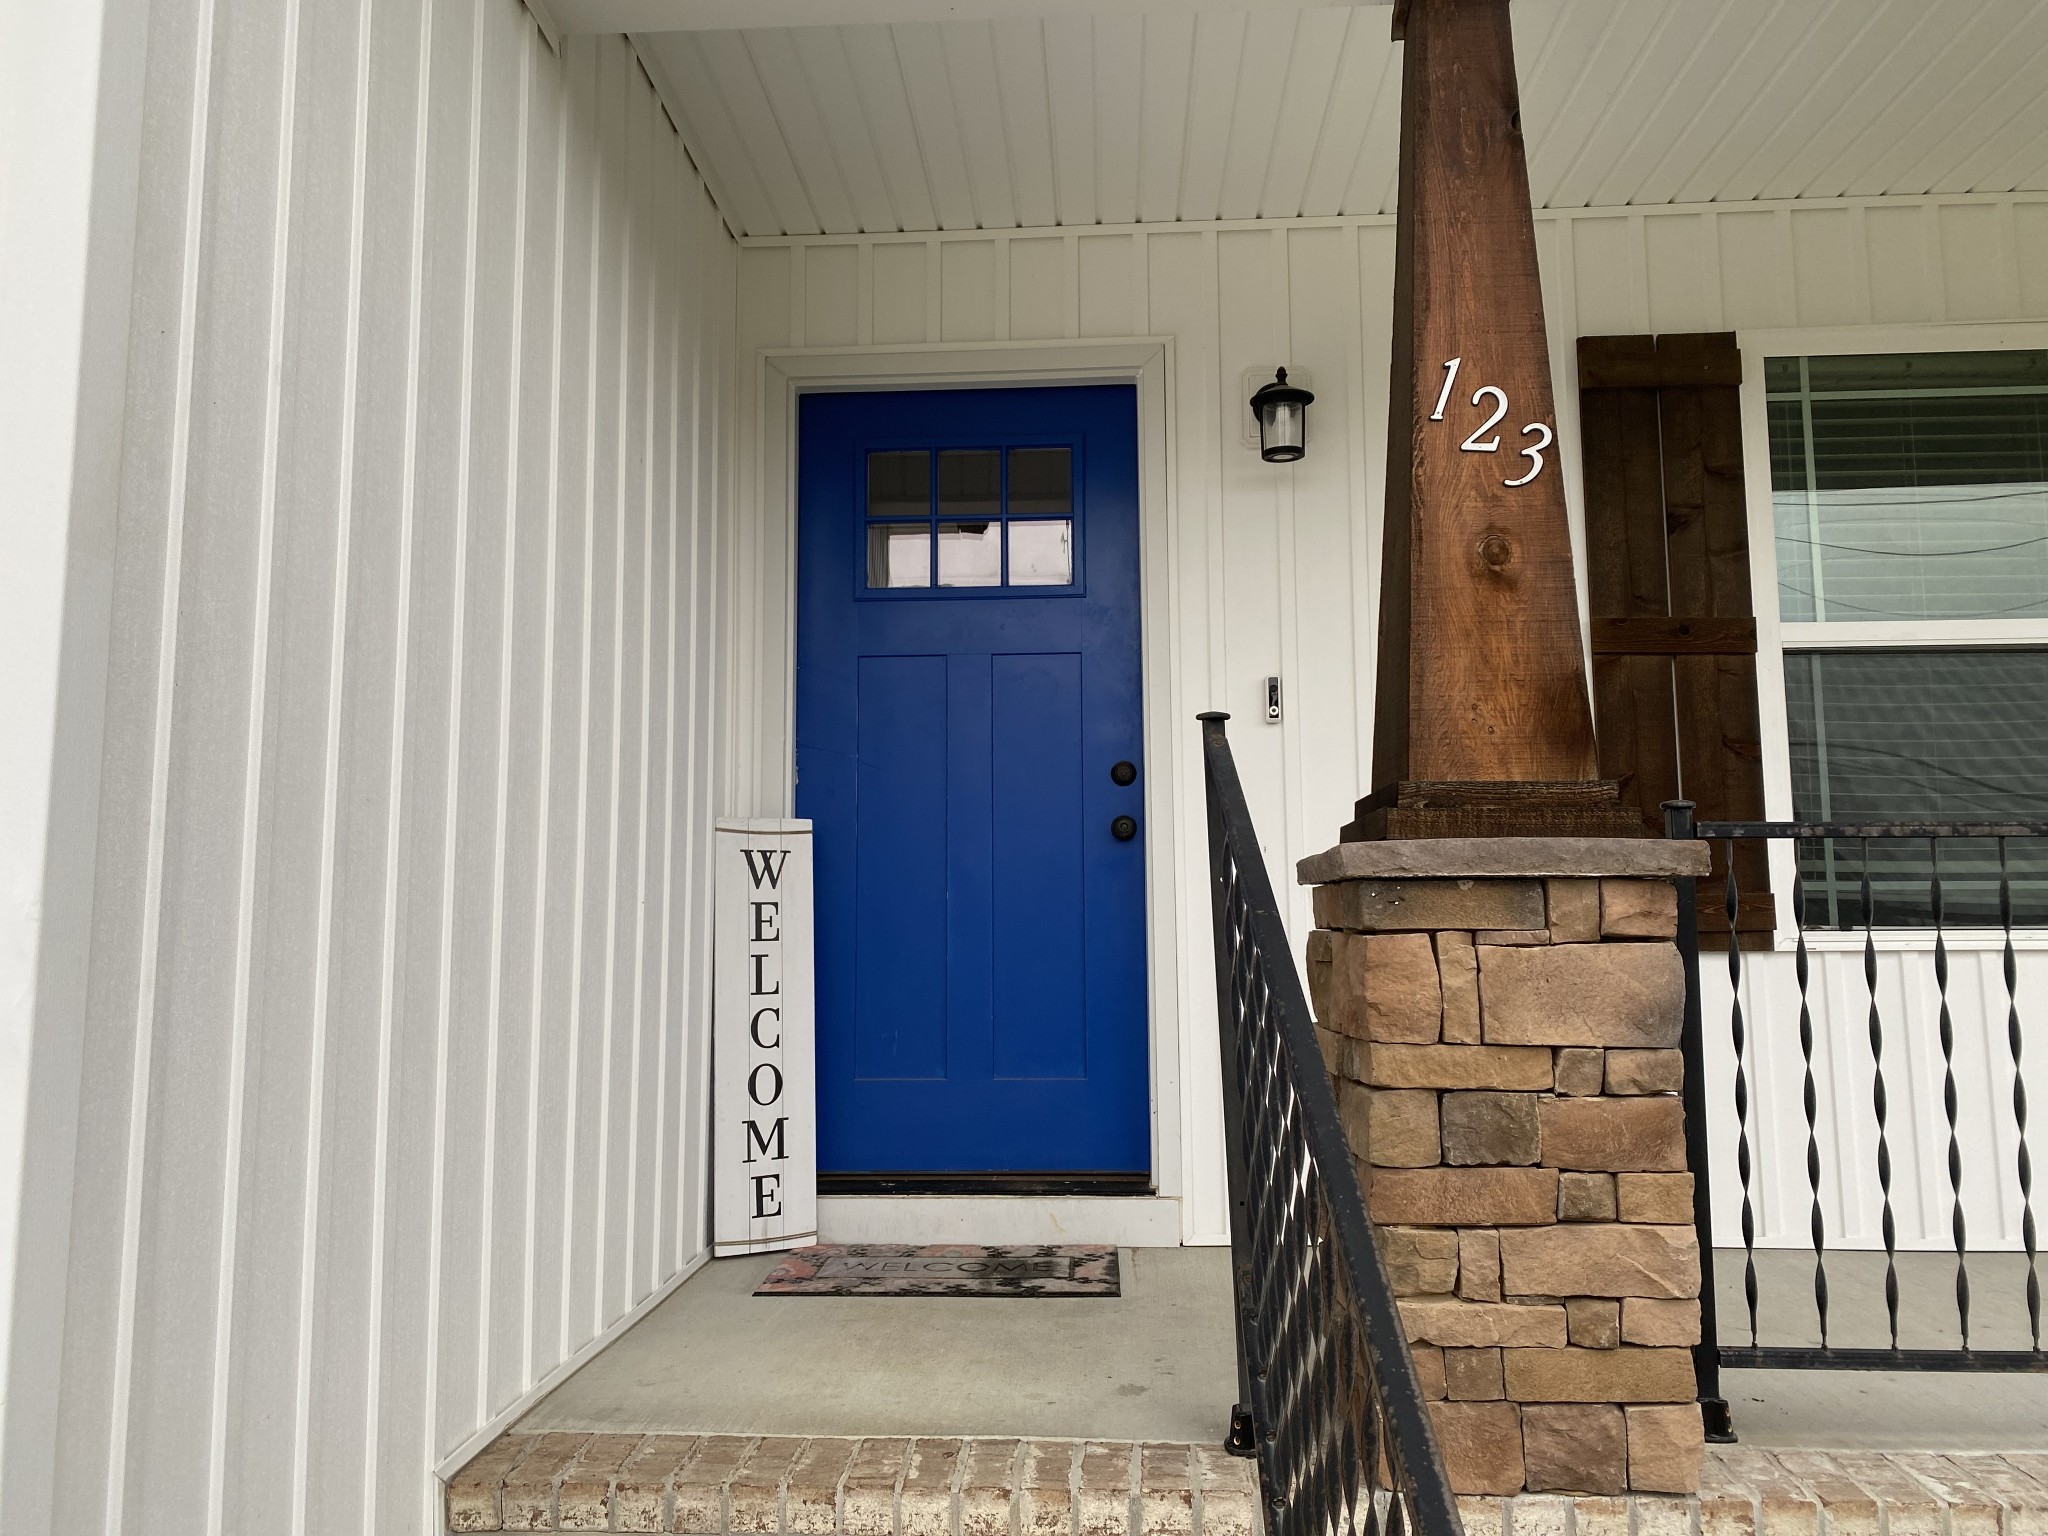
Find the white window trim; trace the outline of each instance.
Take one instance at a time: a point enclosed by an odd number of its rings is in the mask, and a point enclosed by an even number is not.
[[[1784,658],[1788,650],[1870,648],[1916,649],[1967,644],[2048,643],[2048,620],[1940,620],[1826,624],[1781,621],[1764,361],[1776,357],[1967,351],[2048,350],[2048,322],[1998,322],[1915,325],[1750,329],[1736,332],[1743,372],[1740,394],[1743,464],[1753,603],[1757,629],[1756,671],[1766,819],[1790,820],[1793,812]],[[1793,849],[1782,839],[1770,847],[1772,890],[1780,894],[1777,948],[1792,948],[1798,939],[1789,897],[1793,882]],[[1955,930],[1943,934],[1948,947],[1959,950],[2002,947],[2004,935],[1996,930]],[[1878,930],[1880,949],[1931,948],[1932,936],[1917,930]],[[1809,950],[1861,949],[1862,934],[1807,934]],[[2015,948],[2048,949],[2048,929],[2014,930]]]

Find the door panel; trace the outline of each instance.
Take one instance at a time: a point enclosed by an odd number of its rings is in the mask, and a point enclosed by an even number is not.
[[[1142,810],[1135,392],[1130,386],[810,396],[799,403],[798,813],[816,822],[820,1164],[827,1173],[1148,1172],[1150,1158],[1143,835],[1118,841],[1111,823]],[[1137,782],[1118,787],[1109,771],[1120,759],[1141,765]]]

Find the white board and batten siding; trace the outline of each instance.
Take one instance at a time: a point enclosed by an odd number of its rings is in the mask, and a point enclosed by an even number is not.
[[[1006,347],[1029,370],[1034,350],[1089,338],[1159,338],[1169,347],[1162,410],[1166,547],[1147,549],[1145,602],[1168,605],[1170,689],[1148,691],[1149,708],[1171,708],[1172,762],[1150,764],[1153,781],[1168,783],[1173,853],[1179,923],[1152,934],[1155,1026],[1180,1038],[1179,1125],[1216,1124],[1202,786],[1193,712],[1226,708],[1249,799],[1276,875],[1333,840],[1368,774],[1394,261],[1392,221],[1372,217],[743,241],[739,275],[741,356],[800,351],[931,355]],[[1538,232],[1558,401],[1560,452],[1583,567],[1574,341],[1577,335],[1824,327],[1977,326],[2048,318],[2048,196],[1892,198],[1539,213]],[[765,663],[785,653],[790,628],[789,508],[765,505],[735,540],[738,614],[758,627],[747,644],[764,668],[740,693],[761,701],[736,727],[734,777],[764,815],[790,806],[787,680]],[[1248,443],[1243,379],[1284,362],[1314,376],[1307,457],[1289,470],[1263,464]],[[1184,1238],[1215,1242],[1227,1236],[1219,1146],[1200,1129],[1161,1147],[1160,1185],[1182,1195]],[[788,443],[761,441],[763,371],[740,402],[742,506],[763,464],[787,456]],[[1278,725],[1263,722],[1263,678],[1281,675],[1288,706]],[[1286,897],[1297,933],[1311,925],[1305,892]]]
[[[794,1248],[816,1240],[818,1234],[813,851],[810,821],[778,819],[721,819],[716,826],[712,1184],[712,1252],[719,1257]]]
[[[723,802],[715,687],[725,648],[719,513],[729,497],[735,247],[624,39],[544,40],[517,0],[158,0],[151,5],[92,948],[67,1279],[58,1316],[12,1320],[62,1334],[49,1530],[424,1533],[442,1528],[433,1469],[688,1271],[704,1251],[712,818]]]

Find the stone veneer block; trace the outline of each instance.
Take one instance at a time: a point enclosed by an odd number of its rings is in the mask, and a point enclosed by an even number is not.
[[[1555,1091],[1563,1095],[1577,1097],[1599,1096],[1603,1092],[1606,1076],[1606,1052],[1594,1047],[1564,1047],[1556,1051],[1555,1068]]]
[[[1676,889],[1669,882],[1661,880],[1606,879],[1600,883],[1600,933],[1603,938],[1675,939],[1677,928]]]
[[[1510,947],[1478,945],[1483,1034],[1487,1044],[1658,1048],[1678,1045],[1684,1005],[1684,975],[1676,946],[1657,944],[1599,944]]]
[[[1442,1006],[1441,1039],[1447,1043],[1478,1044],[1482,1039],[1476,951],[1471,935],[1463,932],[1441,931],[1433,935],[1439,975]]]
[[[1709,851],[1705,842],[1638,838],[1508,837],[1397,839],[1341,843],[1297,862],[1297,881],[1305,886],[1345,880],[1405,878],[1510,878],[1601,877],[1664,879],[1688,875],[1705,876],[1711,871]]]
[[[1700,1285],[1700,1256],[1696,1232],[1690,1227],[1590,1223],[1501,1232],[1503,1281],[1506,1294],[1605,1297],[1697,1298]]]
[[[1367,1199],[1375,1222],[1438,1227],[1484,1226],[1517,1227],[1555,1223],[1557,1171],[1537,1168],[1491,1169],[1434,1169],[1418,1170],[1374,1170]]]
[[[1612,1222],[1618,1217],[1614,1175],[1594,1172],[1565,1172],[1560,1174],[1559,1218],[1561,1222]]]
[[[1443,1094],[1440,1113],[1442,1162],[1455,1166],[1502,1166],[1533,1165],[1539,1161],[1539,1136],[1537,1100],[1533,1094],[1492,1091],[1462,1091]]]
[[[1698,1490],[1704,1447],[1701,1411],[1696,1402],[1687,1404],[1627,1407],[1626,1411],[1628,1482],[1633,1490],[1687,1494]]]
[[[1448,1348],[1561,1347],[1567,1342],[1566,1311],[1560,1305],[1518,1305],[1472,1302],[1449,1298],[1422,1298],[1397,1302],[1409,1341]]]
[[[1521,1492],[1525,1479],[1520,1412],[1515,1404],[1506,1402],[1460,1403],[1432,1402],[1429,1406],[1451,1487],[1458,1494],[1511,1494]]]
[[[1643,1098],[1546,1099],[1539,1104],[1543,1164],[1566,1169],[1611,1172],[1683,1171],[1686,1167],[1683,1107],[1675,1096]]]
[[[1364,1055],[1365,1082],[1384,1088],[1479,1089],[1539,1091],[1549,1088],[1554,1077],[1550,1051],[1537,1047],[1422,1045],[1374,1045]]]
[[[1339,932],[1328,935],[1330,959],[1323,984],[1326,998],[1317,1015],[1324,1027],[1356,1039],[1425,1045],[1438,1040],[1442,1009],[1433,946],[1427,934],[1363,934]]]
[[[1392,1289],[1397,1296],[1448,1294],[1457,1285],[1460,1271],[1461,1234],[1440,1228],[1383,1226],[1376,1227],[1379,1249]]]
[[[1614,1349],[1506,1349],[1503,1355],[1506,1391],[1516,1402],[1669,1403],[1693,1401],[1697,1390],[1690,1350],[1629,1347]]]
[[[1693,1299],[1670,1299],[1631,1297],[1621,1300],[1621,1338],[1623,1343],[1655,1347],[1690,1347],[1700,1342],[1701,1330],[1700,1301]]]
[[[1553,879],[1545,882],[1547,920],[1544,925],[1557,943],[1579,943],[1596,941],[1600,936],[1600,882],[1592,879]]]
[[[1651,1173],[1625,1172],[1616,1176],[1619,1219],[1625,1222],[1672,1225],[1689,1224],[1694,1220],[1694,1186],[1692,1173]]]
[[[1446,1379],[1446,1396],[1453,1401],[1498,1401],[1504,1398],[1504,1380],[1500,1351],[1496,1348],[1459,1348],[1443,1351],[1443,1367]]]
[[[1568,1491],[1599,1494],[1618,1494],[1627,1487],[1627,1440],[1623,1408],[1606,1404],[1568,1405],[1540,1404],[1525,1407],[1522,1414],[1526,1486],[1533,1491]]]
[[[1553,943],[1553,936],[1547,928],[1536,929],[1480,930],[1474,934],[1476,946],[1545,946]]]
[[[1447,1397],[1445,1352],[1437,1346],[1411,1344],[1409,1346],[1422,1396],[1427,1400],[1442,1400]]]
[[[1545,895],[1537,880],[1435,879],[1418,881],[1365,880],[1319,885],[1314,892],[1314,916],[1318,927],[1376,933],[1542,927]]]
[[[1432,1167],[1441,1162],[1438,1095],[1428,1090],[1369,1090],[1346,1082],[1340,1095],[1340,1111],[1353,1152],[1376,1166],[1403,1168]]]
[[[1491,1228],[1461,1229],[1457,1234],[1458,1267],[1456,1293],[1467,1300],[1498,1301],[1502,1299],[1499,1233]]]
[[[1609,1349],[1618,1347],[1622,1341],[1620,1327],[1620,1303],[1614,1299],[1574,1297],[1566,1301],[1568,1343],[1584,1348]]]
[[[1605,1064],[1606,1092],[1616,1095],[1676,1094],[1682,1089],[1684,1068],[1682,1054],[1676,1050],[1635,1050],[1621,1049],[1607,1053]]]

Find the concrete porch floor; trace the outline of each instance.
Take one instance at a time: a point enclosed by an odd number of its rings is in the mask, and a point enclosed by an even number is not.
[[[535,1407],[516,1427],[521,1434],[581,1431],[850,1436],[946,1435],[1221,1444],[1237,1392],[1228,1251],[1216,1248],[1122,1249],[1120,1297],[1047,1299],[751,1296],[774,1255],[711,1261],[636,1326]]]
[[[1122,1249],[1122,1297],[1053,1299],[753,1297],[752,1289],[775,1261],[771,1255],[715,1261],[526,1415],[516,1431],[761,1435],[1021,1437],[1220,1445],[1237,1389],[1227,1250],[1215,1248]],[[2024,1451],[2048,1448],[2048,1376],[1810,1371],[1728,1371],[1723,1382],[1744,1447],[1904,1451]],[[1869,1326],[1870,1286],[1840,1285],[1837,1314],[1856,1342]],[[1718,1256],[1724,1319],[1739,1315],[1740,1254]],[[1796,1295],[1800,1254],[1767,1255],[1773,1296]],[[1944,1293],[1931,1270],[1909,1276],[1910,1307],[1934,1309]]]

